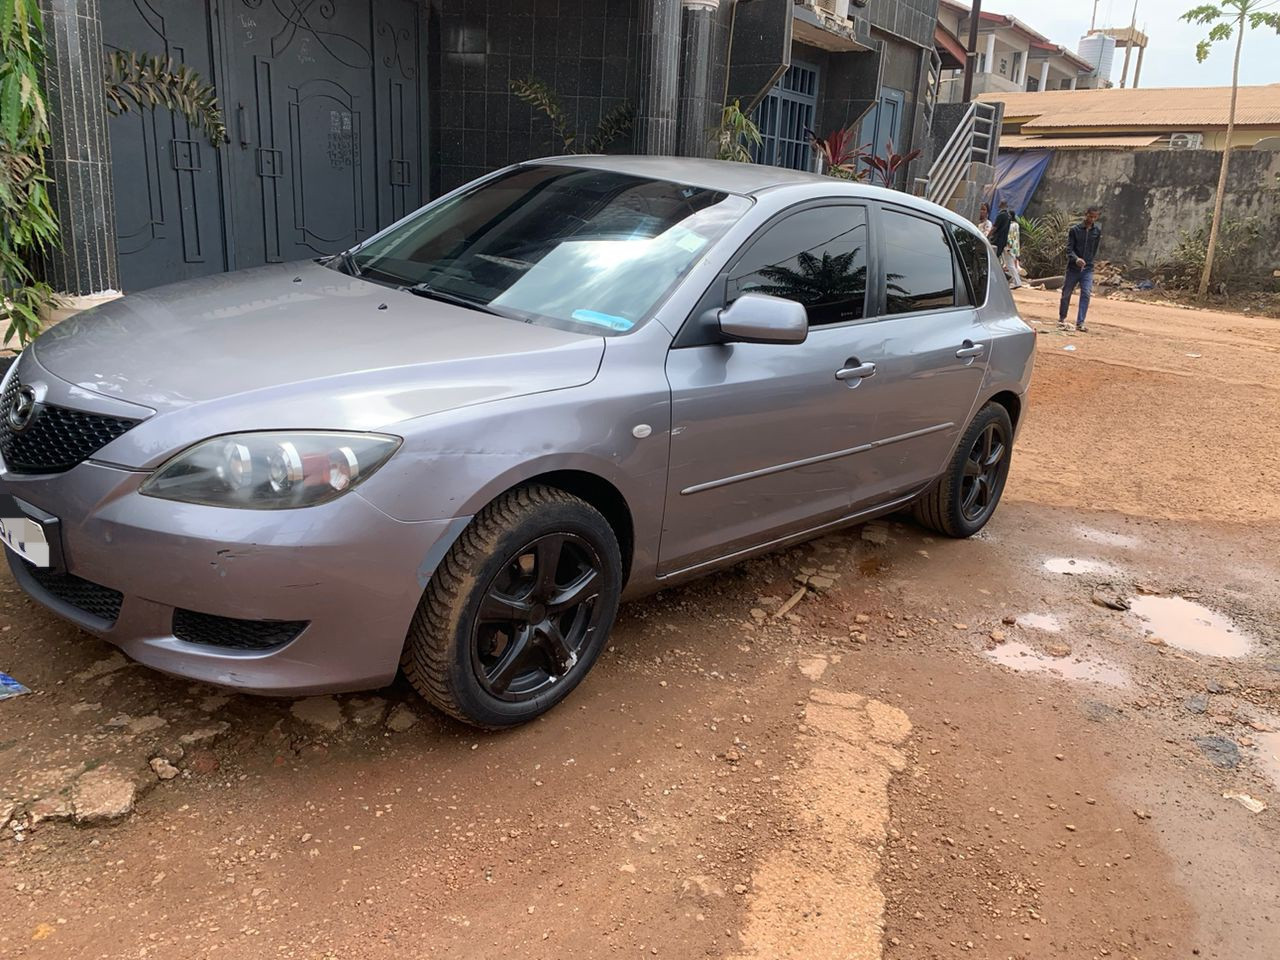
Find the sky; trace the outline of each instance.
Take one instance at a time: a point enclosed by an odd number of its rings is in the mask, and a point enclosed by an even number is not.
[[[1202,86],[1230,85],[1235,41],[1215,43],[1207,60],[1201,65],[1195,59],[1196,42],[1207,37],[1209,27],[1179,21],[1179,14],[1211,0],[1138,0],[1137,24],[1149,37],[1140,83],[1141,87]],[[1088,30],[1093,7],[1092,0],[983,0],[983,10],[1014,16],[1058,44],[1073,50]],[[1265,27],[1246,33],[1241,68],[1241,84],[1280,83],[1280,35]],[[1097,27],[1128,26],[1133,12],[1133,0],[1099,0],[1097,7]],[[1123,49],[1117,49],[1111,81],[1119,85],[1123,62]],[[1137,53],[1135,49],[1130,68],[1130,82]],[[1280,0],[1276,0],[1272,10],[1280,11]]]

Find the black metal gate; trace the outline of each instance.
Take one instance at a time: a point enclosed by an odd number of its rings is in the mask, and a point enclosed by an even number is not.
[[[217,151],[180,117],[163,110],[114,118],[110,125],[121,283],[126,291],[229,269],[314,256],[348,247],[420,205],[426,198],[424,8],[414,0],[102,0],[103,38],[108,47],[169,56],[176,64],[185,63],[216,84],[230,139]]]

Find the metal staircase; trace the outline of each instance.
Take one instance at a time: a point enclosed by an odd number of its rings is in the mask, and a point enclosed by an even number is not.
[[[994,164],[998,145],[997,108],[993,103],[972,102],[954,132],[940,151],[925,177],[917,179],[917,188],[927,199],[947,207],[956,196],[957,190],[967,179],[973,163]]]

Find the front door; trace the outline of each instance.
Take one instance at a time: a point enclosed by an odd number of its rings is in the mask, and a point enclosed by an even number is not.
[[[876,416],[867,385],[858,377],[837,378],[836,372],[858,366],[858,351],[866,346],[859,322],[865,313],[869,245],[867,212],[864,206],[831,202],[782,216],[749,243],[730,269],[724,283],[698,311],[724,305],[743,293],[758,292],[804,302],[809,312],[808,340],[798,345],[704,343],[670,350],[666,370],[672,393],[671,456],[658,572],[671,574],[848,514],[858,466],[854,449],[873,440]]]

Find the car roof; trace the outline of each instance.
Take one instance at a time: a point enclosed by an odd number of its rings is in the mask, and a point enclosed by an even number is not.
[[[845,181],[814,173],[769,165],[697,158],[643,155],[568,155],[525,161],[523,165],[549,164],[607,171],[749,196],[757,196],[770,191],[808,186],[820,188],[828,195],[844,195],[896,204],[922,211],[975,231],[974,225],[953,211],[911,194],[859,182]]]
[[[526,161],[530,164],[551,164],[602,170],[685,184],[696,187],[750,195],[774,186],[830,183],[830,179],[813,173],[768,165],[696,158],[643,155],[570,155]]]

